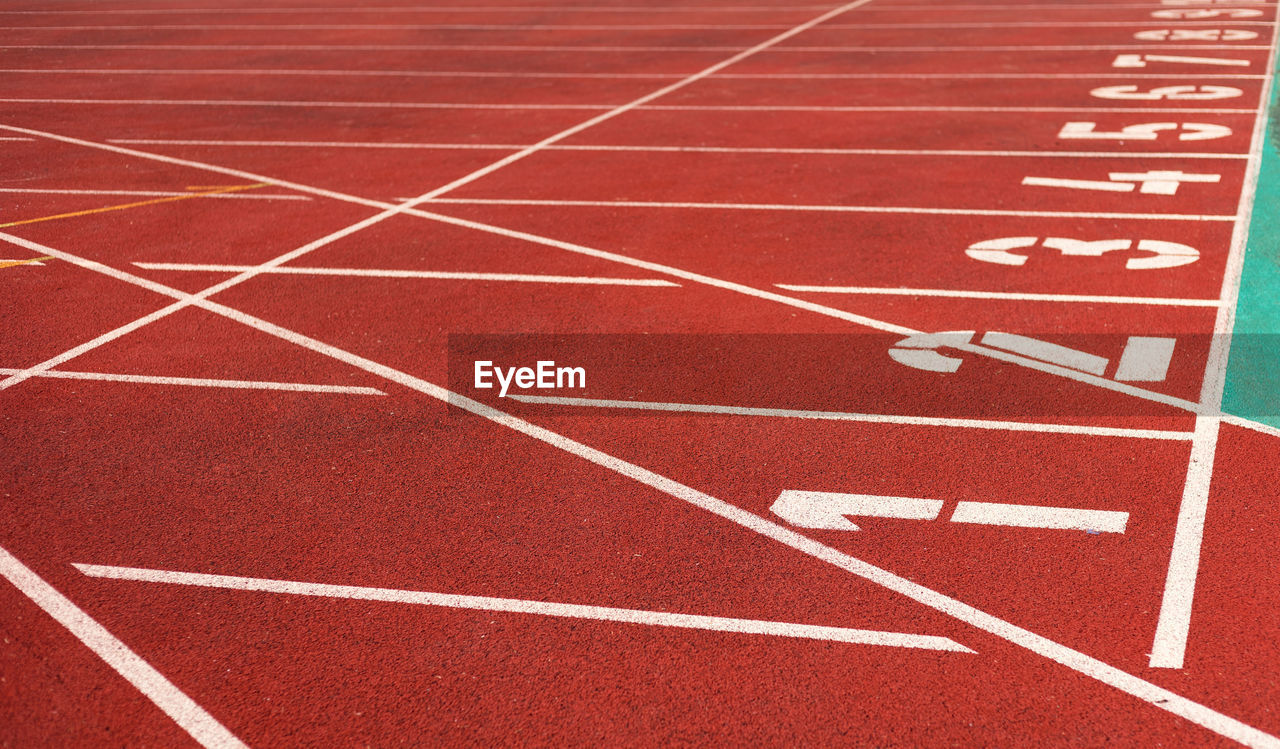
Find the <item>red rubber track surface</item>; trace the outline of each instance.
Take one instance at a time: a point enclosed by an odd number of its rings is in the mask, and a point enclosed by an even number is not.
[[[635,745],[1274,745],[1280,732],[1280,435],[1190,411],[1216,408],[1217,334],[1228,330],[1274,53],[1273,4],[1038,3],[871,0],[808,26],[836,6],[708,0],[689,6],[659,0],[405,4],[373,9],[287,1],[57,3],[0,2],[0,550],[0,675],[0,746]],[[940,650],[437,605],[313,596],[92,576],[75,564],[506,599],[942,637],[956,647]],[[663,411],[520,402],[472,386],[468,334],[562,335],[503,339],[533,362],[570,348],[588,369],[587,388],[530,394],[675,405]],[[202,742],[34,597],[12,585],[19,562],[135,653],[235,739]],[[912,332],[1007,331],[1105,356],[1102,374],[950,350],[963,364],[950,374],[913,368],[886,353]],[[786,491],[940,500],[936,519],[854,516],[858,531],[805,526],[773,510]],[[1124,513],[1123,532],[949,522],[963,502]],[[1053,249],[1051,238],[1149,240],[1194,248],[1194,263],[1134,271],[1137,248],[1081,257]],[[1175,338],[1176,354],[1157,381],[1123,381],[1118,365],[1132,336]],[[1151,123],[1213,125],[1217,138],[1063,138],[1064,126],[1088,121],[1100,133]],[[965,248],[1009,236],[1029,238],[1025,265],[982,263]],[[248,269],[255,274],[210,296],[107,341],[94,340]],[[1165,587],[1191,570],[1193,595],[1185,637],[1165,628],[1176,607]],[[1134,35],[1155,30],[1237,30],[1238,38],[1161,41]],[[1173,194],[1141,190],[1133,173],[1181,173]],[[387,207],[450,185],[432,200],[344,233]],[[791,414],[687,413],[686,406],[790,410]],[[796,32],[704,77],[698,72],[796,28]],[[1164,98],[1115,98],[1108,88],[1175,91]],[[795,411],[877,414],[869,419],[799,418]],[[1186,653],[1179,664],[1155,662],[1171,637]],[[505,277],[376,277],[383,270]],[[433,384],[471,399],[448,406]],[[1155,54],[1139,69],[1116,60]]]

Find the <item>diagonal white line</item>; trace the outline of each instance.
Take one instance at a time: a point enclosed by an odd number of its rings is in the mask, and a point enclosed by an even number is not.
[[[549,283],[591,285],[643,286],[650,287],[675,287],[679,285],[663,279],[570,276],[481,272],[430,271],[391,269],[336,268],[285,266],[273,268],[263,272],[271,274],[413,279],[455,280],[470,280],[504,282]],[[134,262],[137,267],[154,270],[225,272],[242,272],[252,270],[258,266],[205,264]]]
[[[213,574],[73,563],[74,567],[90,577],[308,596],[362,600],[528,614],[626,623],[821,640],[846,643],[970,653],[974,651],[946,637],[795,623],[745,619],[541,601],[358,586],[327,584]]]
[[[5,549],[0,548],[0,574],[137,689],[199,743],[208,749],[245,749],[245,745],[215,718],[104,627]]]
[[[1228,738],[1253,747],[1280,749],[1280,739],[1101,661],[821,543],[781,525],[661,475],[417,377],[226,306],[51,248],[44,251],[70,262],[177,299],[379,376],[508,428],[627,477],[844,570],[1060,664]]]
[[[383,391],[369,387],[280,382],[141,375],[55,370],[46,370],[34,376],[46,378],[117,382],[233,389],[249,389],[344,394],[385,395]],[[24,370],[10,368],[0,368],[0,375],[14,375]]]
[[[866,287],[818,285],[774,284],[779,288],[799,292],[862,295],[894,295],[1006,300],[1127,304],[1200,307],[1217,307],[1220,302],[1215,299],[1208,299],[1065,294],[1047,293],[1028,293],[894,287]]]

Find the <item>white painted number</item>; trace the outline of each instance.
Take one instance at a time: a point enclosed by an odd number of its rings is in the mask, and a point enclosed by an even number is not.
[[[1118,85],[1098,88],[1091,91],[1091,95],[1097,98],[1107,99],[1155,101],[1160,100],[1183,100],[1194,101],[1233,98],[1244,95],[1242,90],[1232,87],[1213,85],[1181,85],[1158,87],[1144,92],[1135,85]]]
[[[1100,377],[1104,376],[1111,360],[1090,353],[1016,334],[991,331],[982,336],[979,344],[1043,362]],[[957,372],[963,362],[960,358],[940,353],[938,348],[966,346],[972,342],[977,331],[947,331],[936,333],[917,334],[898,341],[888,352],[890,357],[901,364],[924,371],[951,373]],[[1113,377],[1119,381],[1159,382],[1166,378],[1176,343],[1176,339],[1139,336],[1129,336]]]
[[[1144,68],[1149,63],[1194,64],[1221,66],[1248,67],[1251,63],[1247,60],[1212,57],[1201,57],[1153,54],[1123,54],[1117,56],[1111,66],[1118,68]]]
[[[1134,270],[1172,268],[1196,262],[1200,256],[1198,250],[1189,246],[1166,241],[1144,239],[1135,241],[1127,239],[1085,240],[1047,236],[1042,242],[1036,237],[1009,237],[981,241],[973,244],[964,252],[968,257],[984,262],[1013,266],[1024,266],[1030,256],[1012,251],[1039,246],[1059,251],[1063,256],[1082,257],[1100,257],[1106,253],[1134,249],[1152,254],[1146,256],[1127,259],[1124,268]]]
[[[1230,136],[1232,132],[1230,128],[1220,125],[1196,123],[1147,123],[1124,126],[1120,131],[1096,131],[1097,124],[1093,122],[1070,122],[1065,124],[1058,135],[1059,139],[1102,140],[1157,140],[1161,131],[1175,131],[1181,129],[1177,139],[1183,141],[1211,140]]]
[[[1232,29],[1157,29],[1141,31],[1134,34],[1135,39],[1146,41],[1244,41],[1257,39],[1258,35],[1255,31]]]
[[[1245,18],[1261,16],[1263,11],[1255,9],[1174,9],[1153,11],[1151,15],[1156,18],[1179,20],[1200,20],[1224,17],[1231,18]]]
[[[1218,183],[1222,175],[1187,173],[1180,171],[1148,171],[1131,173],[1115,172],[1108,175],[1109,181],[1084,180],[1038,177],[1024,177],[1022,185],[1119,192],[1132,192],[1136,189],[1143,194],[1174,195],[1181,183]]]
[[[813,491],[784,490],[770,508],[772,512],[789,523],[803,528],[844,531],[860,531],[859,527],[845,517],[856,516],[924,521],[936,521],[944,506],[943,500],[922,498]],[[1124,533],[1129,517],[1128,512],[1077,508],[969,501],[959,501],[949,520],[958,523],[1051,529],[1080,530],[1091,532]]]

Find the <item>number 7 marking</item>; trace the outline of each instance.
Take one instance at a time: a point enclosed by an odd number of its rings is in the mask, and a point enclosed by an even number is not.
[[[1251,64],[1249,60],[1211,57],[1202,57],[1150,54],[1123,54],[1117,56],[1112,65],[1117,68],[1141,68],[1146,67],[1148,63],[1168,63],[1197,64],[1223,66],[1247,67]]]

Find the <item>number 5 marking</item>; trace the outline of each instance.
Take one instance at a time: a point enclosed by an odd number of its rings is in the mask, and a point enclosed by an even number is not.
[[[1220,125],[1196,123],[1148,123],[1125,126],[1119,131],[1096,131],[1096,122],[1068,122],[1057,135],[1059,139],[1103,140],[1157,140],[1161,131],[1182,130],[1178,137],[1178,141],[1188,141],[1211,140],[1229,136],[1233,133],[1230,128]]]

